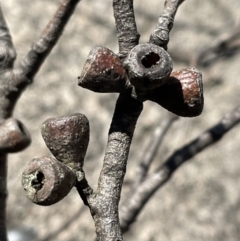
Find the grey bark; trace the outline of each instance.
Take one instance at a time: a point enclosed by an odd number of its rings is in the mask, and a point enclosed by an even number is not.
[[[137,26],[135,20],[133,5],[133,0],[113,0],[113,7],[116,26],[119,46],[119,57],[123,59],[125,58],[131,49],[137,45],[140,37],[139,33],[137,31]]]
[[[141,112],[143,107],[142,103],[134,99],[128,94],[120,94],[116,106],[115,111],[109,133],[108,143],[103,164],[103,166],[98,183],[97,192],[87,197],[88,203],[95,222],[98,240],[103,241],[117,241],[123,240],[122,233],[119,222],[118,207],[120,199],[123,180],[125,175],[128,156],[133,134],[137,120]]]
[[[149,42],[157,45],[166,49],[167,49],[167,45],[169,41],[169,34],[173,26],[174,20],[174,18],[178,9],[178,8],[183,1],[184,3],[184,0],[165,0],[163,13],[162,14],[158,20],[158,23],[152,34],[151,34]]]

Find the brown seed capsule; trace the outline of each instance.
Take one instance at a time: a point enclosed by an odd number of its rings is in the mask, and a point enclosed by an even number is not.
[[[89,139],[89,124],[88,120],[85,115],[78,113],[75,114],[61,117],[51,118],[45,121],[42,125],[41,132],[44,140],[47,146],[52,153],[57,159],[76,171],[81,170],[88,145]]]
[[[78,85],[84,88],[97,92],[105,93],[116,92],[120,92],[125,89],[126,73],[121,61],[117,55],[107,48],[103,47],[96,47],[91,50],[84,66],[80,77],[78,77]]]
[[[20,151],[26,148],[31,142],[31,138],[29,133],[23,123],[18,120],[14,118],[10,118],[6,120],[0,125],[0,152],[8,153],[12,153]]]
[[[158,88],[152,91],[147,94],[147,99],[155,102],[177,115],[185,117],[194,117],[200,115],[203,109],[204,102],[202,80],[202,76],[200,72],[195,68],[188,68],[172,72],[166,83]]]
[[[169,54],[162,48],[153,44],[148,43],[144,44],[140,44],[133,48],[126,59],[125,64],[130,82],[137,90],[145,91],[153,89],[165,83],[170,74],[172,70],[172,61]]]
[[[23,187],[26,192],[28,198],[34,203],[45,206],[51,205],[56,203],[65,197],[70,191],[76,182],[76,177],[73,171],[68,167],[64,164],[58,161],[54,158],[48,157],[43,157],[39,158],[36,158],[31,161],[30,162],[24,171],[22,175],[22,183]]]

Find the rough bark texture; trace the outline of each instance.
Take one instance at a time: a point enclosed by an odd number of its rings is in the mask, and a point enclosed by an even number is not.
[[[6,118],[10,117],[12,112],[12,108],[14,104],[10,102],[8,96],[11,90],[12,86],[8,86],[10,85],[9,81],[11,77],[11,71],[9,70],[13,65],[13,63],[16,57],[15,51],[12,44],[11,37],[9,33],[8,28],[4,19],[1,9],[0,10],[0,58],[1,59],[0,66],[0,120],[0,124],[2,124]],[[1,151],[0,156],[0,240],[5,241],[7,240],[6,231],[6,211],[7,189],[7,155]]]
[[[121,58],[125,58],[131,49],[137,45],[139,40],[140,36],[137,31],[137,28],[135,20],[133,5],[133,0],[113,0],[113,4],[114,14],[116,24],[117,34],[119,46],[119,57]]]
[[[167,49],[167,45],[169,41],[169,34],[173,26],[174,18],[178,8],[180,5],[184,0],[165,0],[164,9],[162,14],[158,20],[158,23],[153,33],[151,34],[149,42],[155,44],[164,48]]]
[[[95,222],[96,228],[97,236],[100,241],[122,241],[122,234],[119,222],[118,208],[124,176],[125,175],[128,155],[133,134],[137,120],[142,110],[142,103],[134,99],[128,95],[119,95],[109,134],[108,143],[105,156],[102,170],[99,179],[97,193],[91,195],[88,199],[89,206]]]

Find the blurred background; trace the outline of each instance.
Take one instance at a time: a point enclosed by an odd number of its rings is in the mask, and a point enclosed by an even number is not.
[[[32,145],[23,152],[9,155],[8,188],[9,192],[7,217],[9,229],[18,230],[29,233],[29,240],[54,240],[63,241],[95,240],[95,227],[88,209],[84,205],[74,188],[69,195],[59,203],[49,207],[42,207],[31,203],[27,198],[21,184],[21,175],[27,163],[36,156],[51,156],[40,134],[40,126],[47,118],[66,115],[78,112],[85,114],[90,122],[90,141],[84,168],[89,183],[95,190],[101,167],[107,140],[108,131],[114,109],[117,94],[98,94],[77,86],[77,79],[89,52],[95,46],[105,46],[117,53],[118,49],[111,1],[82,0],[79,4],[59,41],[37,75],[33,84],[27,88],[18,102],[14,116],[25,124],[32,136]],[[147,204],[129,231],[125,235],[125,240],[152,241],[184,241],[188,240],[203,241],[219,241],[223,240],[236,241],[240,238],[240,125],[225,135],[223,139],[182,166],[165,186],[159,190]],[[174,123],[168,132],[155,158],[155,162],[150,172],[176,150],[216,123],[227,113],[239,105],[240,95],[240,29],[239,0],[201,0],[185,1],[179,9],[171,35],[169,49],[174,65],[174,70],[184,67],[196,66],[203,74],[205,105],[202,115],[193,119],[181,118]],[[1,2],[2,9],[11,32],[18,55],[17,61],[25,55],[33,42],[37,39],[60,4],[60,0],[10,0]],[[123,190],[122,200],[126,200],[139,160],[155,129],[168,115],[167,111],[152,102],[146,102],[136,129],[129,158],[127,174]],[[152,0],[143,1],[135,0],[135,12],[141,43],[147,42],[162,11],[164,2]]]

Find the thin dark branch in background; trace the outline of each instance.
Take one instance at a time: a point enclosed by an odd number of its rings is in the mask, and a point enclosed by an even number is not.
[[[134,179],[134,189],[138,187],[138,186],[146,176],[154,158],[167,132],[170,128],[174,121],[178,119],[179,117],[171,113],[169,113],[168,117],[158,124],[160,125],[155,128],[153,135],[152,133],[152,135],[148,145],[145,149],[143,153],[143,157],[138,166],[137,165],[136,176]]]
[[[225,116],[221,121],[211,128],[199,136],[191,142],[183,147],[177,150],[165,161],[163,165],[158,168],[153,174],[148,176],[141,184],[136,190],[126,201],[121,209],[120,216],[120,221],[123,232],[127,231],[147,202],[158,189],[169,180],[174,172],[184,163],[189,160],[203,150],[211,145],[215,144],[218,141],[233,127],[240,122],[240,107],[238,107]]]
[[[113,0],[113,6],[115,21],[117,32],[117,36],[119,44],[119,54],[120,58],[124,59],[127,55],[130,50],[137,45],[140,37],[139,33],[137,32],[137,28],[135,20],[133,5],[133,0]]]
[[[157,45],[166,49],[167,49],[167,45],[169,41],[169,34],[173,26],[174,20],[175,15],[180,5],[184,0],[165,0],[163,13],[162,14],[158,20],[158,23],[155,29],[151,35],[150,38],[149,42]]]
[[[223,40],[218,41],[215,45],[211,47],[206,49],[199,54],[196,59],[196,64],[200,66],[206,67],[210,67],[211,65],[215,63],[222,58],[228,58],[233,56],[240,51],[240,24],[238,24],[234,31],[230,33],[228,37],[227,37]]]
[[[178,62],[186,64],[186,65],[199,66],[202,68],[208,68],[215,64],[216,64],[216,62],[222,59],[228,59],[234,56],[239,53],[240,49],[240,25],[238,25],[238,29],[237,27],[234,32],[231,32],[231,33],[228,37],[223,40],[221,39],[213,46],[205,48],[194,56],[191,52],[187,52],[176,46],[175,48],[171,48],[169,52],[174,62]]]

